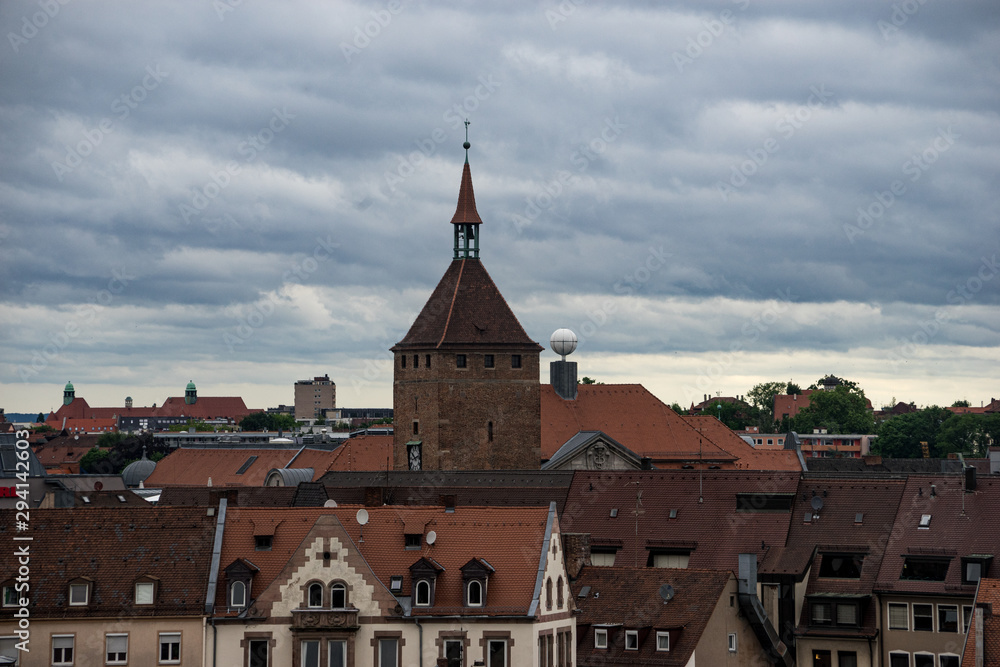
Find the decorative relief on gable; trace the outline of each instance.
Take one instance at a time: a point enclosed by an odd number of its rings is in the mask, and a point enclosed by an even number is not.
[[[588,456],[590,463],[589,469],[602,470],[607,466],[611,457],[611,453],[606,445],[599,441],[591,446],[588,451]]]

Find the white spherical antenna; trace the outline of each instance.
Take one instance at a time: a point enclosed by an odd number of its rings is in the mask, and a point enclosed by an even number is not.
[[[325,501],[323,506],[329,508],[334,508],[338,506],[336,501],[333,499],[327,499],[329,500]]]
[[[368,511],[362,508],[357,511],[356,518],[357,522],[362,526],[367,524],[369,520],[369,515]]]
[[[561,355],[563,360],[576,349],[578,341],[576,334],[569,329],[562,328],[554,331],[550,338],[550,345],[552,350],[557,354]]]
[[[437,538],[436,531],[431,530],[426,536],[426,541],[428,545],[433,545],[436,541]]]

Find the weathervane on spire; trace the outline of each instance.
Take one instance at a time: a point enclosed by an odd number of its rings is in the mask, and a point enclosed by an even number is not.
[[[470,120],[469,122],[468,118],[464,121],[465,127],[466,137],[463,146],[466,151],[466,163],[468,163],[468,151],[471,145],[468,139],[468,127],[470,124]]]

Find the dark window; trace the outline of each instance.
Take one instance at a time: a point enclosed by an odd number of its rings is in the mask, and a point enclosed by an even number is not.
[[[962,563],[963,565],[963,584],[977,584],[981,578],[988,575],[990,559],[963,559]]]
[[[457,368],[466,368],[466,355],[462,354],[456,354],[456,364]]]
[[[938,605],[938,632],[959,632],[958,619],[958,607],[950,605]]]
[[[431,590],[430,583],[426,580],[421,580],[417,582],[415,589],[415,604],[419,606],[430,606]]]
[[[494,368],[494,355],[490,354],[484,354],[484,367],[489,368]]]
[[[407,366],[407,357],[404,353],[404,355],[401,355],[401,367],[405,369]]]
[[[256,460],[258,457],[255,455],[249,457],[247,461],[240,467],[236,473],[237,475],[241,475],[245,473],[249,468]]]
[[[737,493],[737,511],[761,512],[774,511],[790,511],[794,498],[794,494],[743,493]]]
[[[838,667],[857,667],[857,656],[856,652],[838,651]]]
[[[482,585],[480,581],[476,580],[471,580],[468,584],[468,591],[467,595],[468,599],[468,604],[471,606],[482,606]]]
[[[907,580],[938,581],[945,581],[950,560],[944,559],[933,559],[910,557],[906,557],[900,579]]]
[[[959,667],[960,663],[959,656],[955,655],[939,655],[939,663],[940,667]]]
[[[914,663],[915,667],[935,667],[935,657],[933,654],[923,653],[914,653]]]
[[[425,358],[425,367],[429,369],[430,367],[431,369],[431,355],[426,353]]]
[[[831,656],[831,652],[826,650],[814,650],[812,653],[812,663],[813,667],[832,667]]]
[[[413,356],[413,368],[415,369],[419,367],[419,355],[415,354]]]
[[[832,614],[831,603],[827,602],[822,602],[820,603],[814,603],[811,605],[812,613],[812,625],[832,625]]]
[[[511,367],[517,369],[522,368],[521,355],[517,354],[513,354],[511,357]]]
[[[346,588],[344,584],[340,583],[336,583],[331,586],[331,608],[344,608],[347,606],[346,599]]]
[[[251,639],[249,642],[249,667],[268,667],[268,654],[269,644],[268,640]]]
[[[301,641],[301,656],[302,667],[319,667],[319,657],[320,641]]]
[[[413,435],[419,435],[419,430],[418,421],[414,420],[413,422],[413,426],[412,431]]]
[[[909,667],[909,653],[890,653],[890,667]]]
[[[422,542],[422,534],[405,534],[405,548],[410,549],[420,549]]]
[[[933,632],[933,607],[929,604],[913,604],[913,627],[914,631],[926,631]]]
[[[273,536],[267,535],[259,535],[255,537],[255,550],[271,550],[273,541]]]
[[[493,423],[491,420],[488,424],[487,429],[488,441],[491,442],[493,441]]]
[[[308,593],[308,606],[310,607],[317,608],[322,607],[323,601],[323,586],[317,583],[314,583],[309,586]]]
[[[857,579],[861,577],[861,572],[863,560],[863,556],[851,554],[823,554],[819,574],[820,577]]]

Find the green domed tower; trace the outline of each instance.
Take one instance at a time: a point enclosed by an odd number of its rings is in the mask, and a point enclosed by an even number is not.
[[[63,404],[68,406],[74,400],[75,396],[75,390],[73,385],[71,382],[67,382],[64,389],[64,393]]]
[[[186,387],[185,392],[185,404],[189,405],[193,404],[197,402],[197,392],[196,387],[193,381],[189,381]]]

